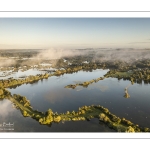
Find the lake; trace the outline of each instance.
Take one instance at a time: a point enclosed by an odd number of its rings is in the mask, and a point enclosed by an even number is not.
[[[100,105],[108,108],[110,112],[121,118],[123,117],[129,120],[134,123],[144,127],[150,127],[150,108],[149,110],[150,100],[149,101],[150,94],[149,89],[150,85],[142,83],[143,84],[136,84],[131,85],[130,81],[119,80],[115,78],[107,78],[96,83],[91,84],[87,88],[79,86],[74,89],[70,89],[64,88],[66,85],[79,83],[82,82],[87,81],[101,77],[110,70],[106,70],[98,69],[91,72],[81,71],[74,73],[70,74],[66,74],[59,76],[53,76],[47,79],[42,80],[32,84],[25,84],[18,87],[14,89],[7,89],[13,94],[19,94],[26,97],[30,100],[32,108],[45,113],[49,108],[55,112],[62,113],[68,111],[77,111],[79,107],[86,105]],[[27,117],[23,117],[19,110],[13,108],[11,102],[8,100],[2,100],[0,103],[0,124],[4,123],[2,122],[14,123],[14,132],[115,132],[113,129],[109,129],[105,124],[101,122],[97,119],[92,119],[89,121],[71,121],[67,122],[53,123],[49,126],[45,125],[41,125],[35,120],[31,118]],[[124,98],[124,90],[128,85],[128,92],[131,98]]]

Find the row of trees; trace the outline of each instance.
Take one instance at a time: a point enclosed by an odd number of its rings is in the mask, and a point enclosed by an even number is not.
[[[5,89],[0,87],[0,99],[8,98],[10,96],[10,92],[9,91]]]
[[[119,80],[121,79],[126,80],[130,80],[132,85],[133,84],[136,82],[137,83],[142,83],[143,80],[144,82],[145,83],[150,83],[150,69],[141,69],[137,70],[135,69],[131,70],[131,73],[130,73],[127,71],[122,71],[122,74],[121,72],[118,68],[116,71],[116,68],[115,70],[111,70],[104,75],[104,77],[114,77],[119,79]]]
[[[63,75],[65,73],[70,73],[77,72],[83,69],[82,66],[79,66],[75,67],[69,67],[65,69],[56,70],[53,74],[47,74],[49,73],[34,75],[36,76],[32,75],[31,75],[23,79],[15,79],[11,78],[13,79],[0,80],[0,87],[4,87],[4,88],[16,86],[26,83],[30,83],[43,79],[45,79],[51,76],[56,76],[54,75],[58,76]]]
[[[47,79],[49,76],[49,74],[45,73],[46,74],[41,74],[33,76],[34,75],[31,75],[23,79],[14,79],[0,80],[0,87],[6,88],[20,85],[26,83],[31,83],[35,81],[37,81],[43,79]]]

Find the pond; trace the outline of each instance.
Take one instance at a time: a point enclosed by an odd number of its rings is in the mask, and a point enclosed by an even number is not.
[[[145,85],[144,83],[140,84],[136,84],[131,85],[130,81],[119,80],[115,78],[107,78],[96,83],[90,84],[87,88],[79,86],[74,89],[68,89],[63,87],[69,84],[74,84],[82,82],[87,81],[101,77],[110,70],[106,70],[98,69],[91,72],[81,71],[74,73],[70,74],[66,74],[59,76],[53,76],[47,79],[42,80],[32,84],[25,84],[18,87],[14,89],[7,89],[13,94],[19,94],[26,97],[30,100],[32,108],[45,113],[49,108],[53,110],[53,112],[63,113],[67,111],[77,111],[79,107],[86,105],[88,106],[93,104],[96,105],[100,105],[108,108],[110,112],[121,118],[123,117],[140,126],[146,127],[150,127],[150,112],[149,105],[150,103],[149,98],[150,94],[149,89],[149,84]],[[101,122],[97,119],[92,119],[89,121],[71,121],[67,122],[53,123],[49,126],[45,125],[41,125],[35,120],[31,118],[27,117],[23,117],[19,110],[13,108],[11,102],[8,100],[0,101],[0,110],[1,108],[0,117],[1,123],[6,122],[14,122],[15,125],[14,132],[116,132],[112,129],[109,129],[105,124]],[[128,92],[131,98],[124,98],[124,90],[128,85]]]

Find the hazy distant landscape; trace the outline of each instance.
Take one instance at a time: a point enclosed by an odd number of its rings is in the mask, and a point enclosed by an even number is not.
[[[85,18],[25,18],[27,19],[19,18],[0,18],[1,33],[0,38],[0,123],[0,132],[150,132],[150,115],[149,102],[150,76],[150,52],[149,31],[150,19],[146,18]]]

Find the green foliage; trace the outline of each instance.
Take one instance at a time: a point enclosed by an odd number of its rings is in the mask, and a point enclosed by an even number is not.
[[[5,98],[4,95],[0,95],[0,99],[4,99]]]
[[[54,122],[60,122],[61,118],[60,116],[55,117],[54,115]]]
[[[105,113],[108,113],[109,111],[106,107],[104,110]]]
[[[99,120],[103,121],[106,115],[104,113],[100,113],[99,116]]]
[[[71,113],[68,111],[65,113],[68,115]]]
[[[0,96],[4,94],[3,89],[0,89]]]
[[[43,118],[40,118],[39,121],[41,124],[43,122]]]
[[[150,129],[148,128],[144,128],[144,132],[150,132]]]
[[[106,115],[103,119],[104,122],[109,122],[110,120]]]
[[[75,111],[72,111],[72,114],[75,115]]]
[[[85,110],[81,110],[81,114],[85,114]]]
[[[27,110],[26,112],[24,109],[23,114],[24,117],[28,116]]]
[[[135,132],[134,127],[133,129],[130,125],[129,128],[128,126],[125,132]]]
[[[47,109],[49,110],[47,112],[48,116],[52,116],[53,112],[51,109]]]

